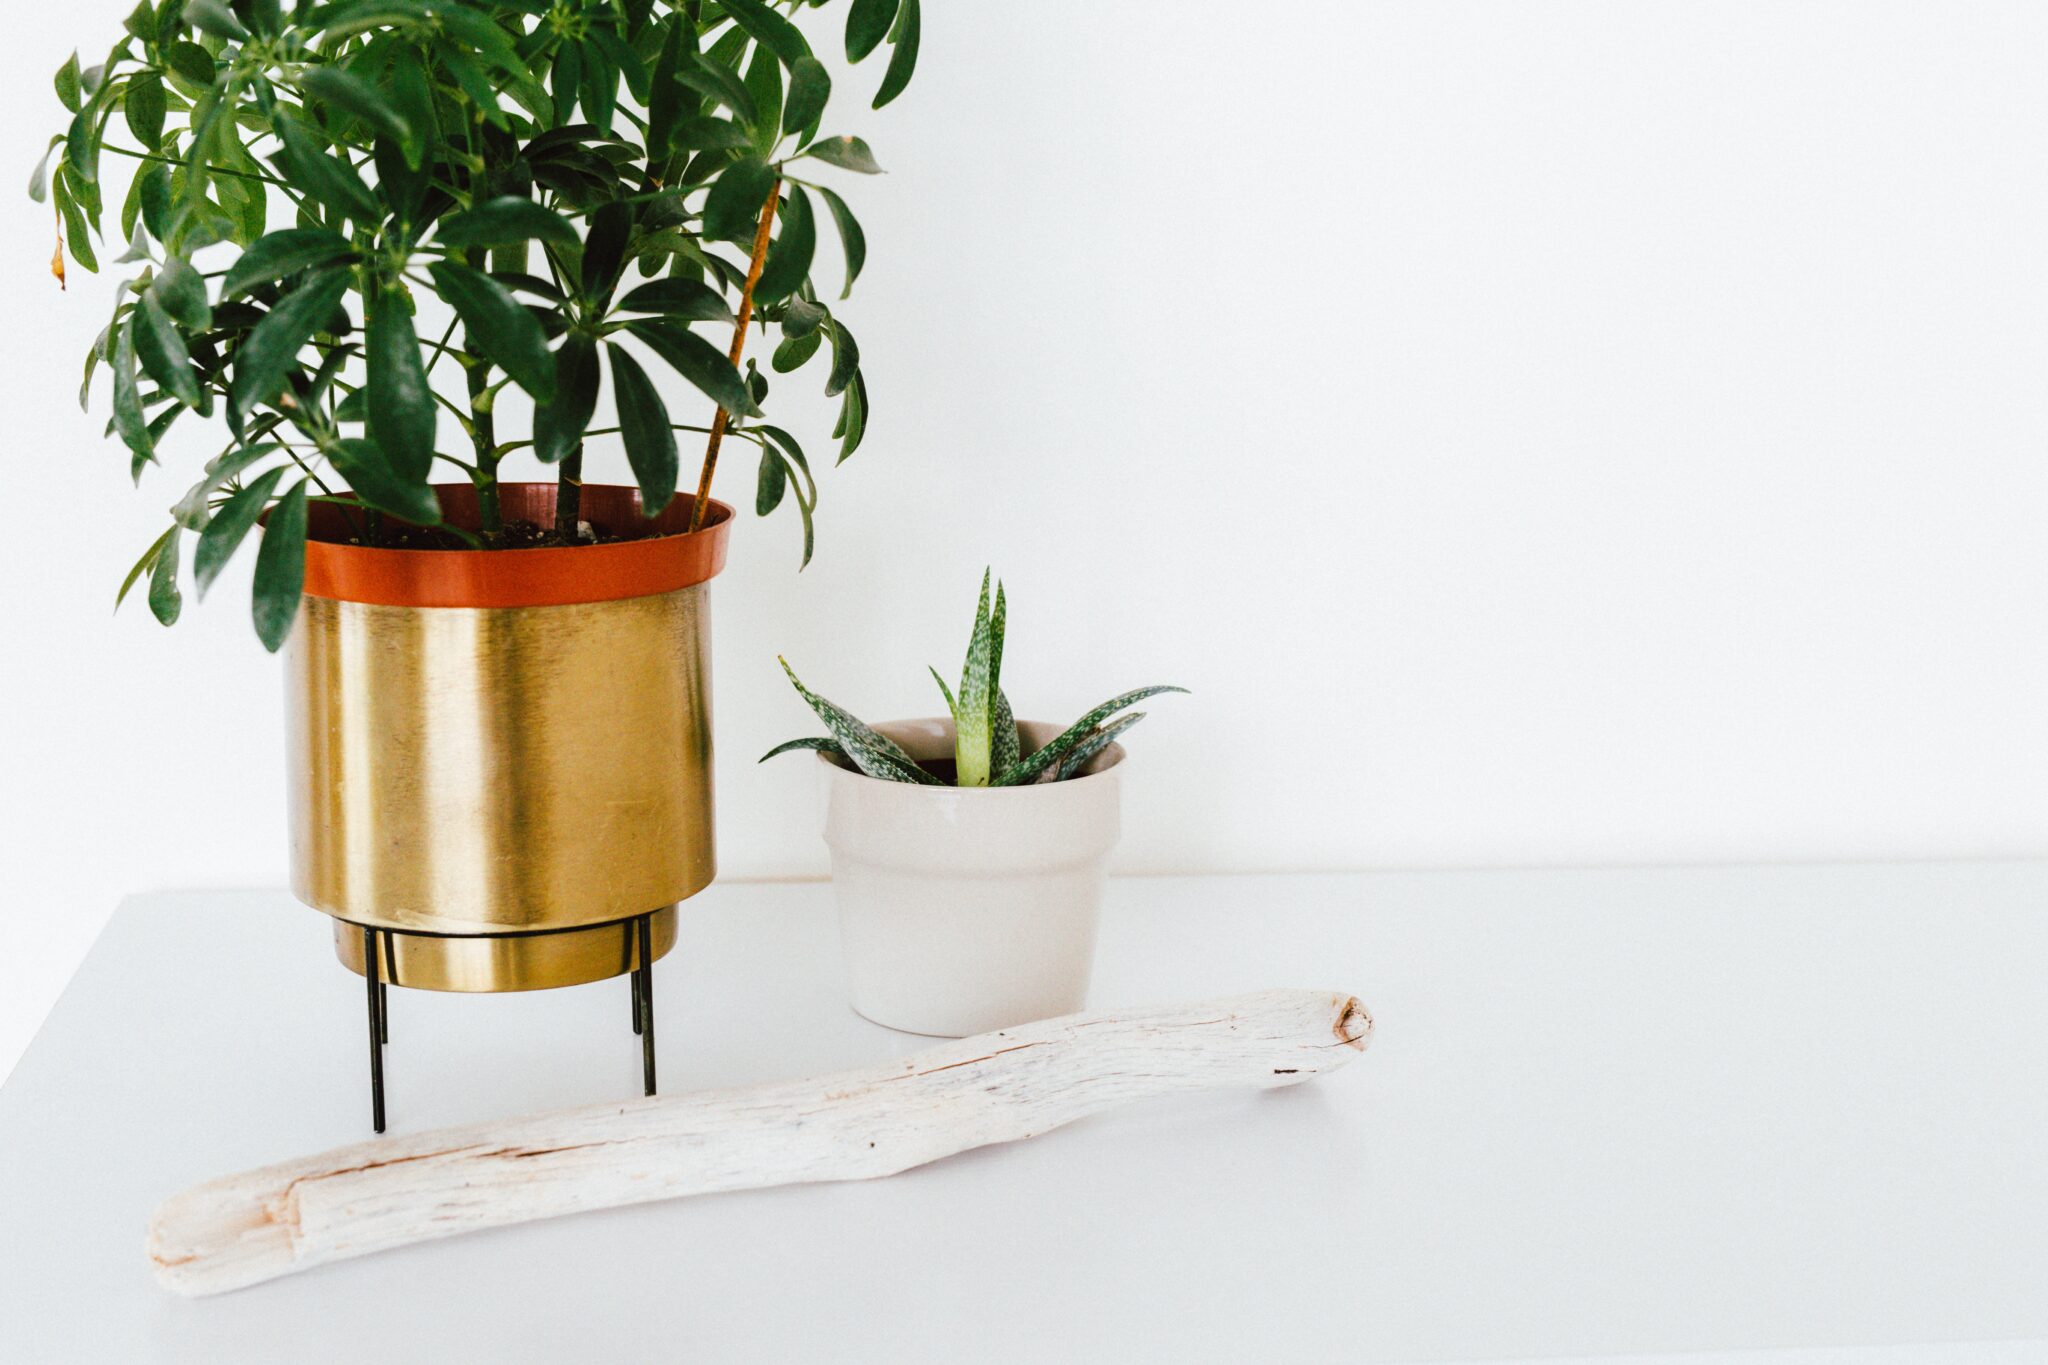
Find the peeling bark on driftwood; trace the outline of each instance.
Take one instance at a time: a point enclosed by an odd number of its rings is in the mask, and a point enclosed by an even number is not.
[[[1373,1024],[1356,998],[1323,992],[1280,990],[1151,1010],[1074,1015],[948,1043],[907,1058],[823,1078],[590,1107],[369,1142],[208,1182],[167,1200],[152,1221],[147,1247],[159,1281],[181,1294],[200,1295],[235,1289],[336,1260],[464,1232],[632,1203],[773,1185],[882,1177],[975,1147],[1033,1136],[1115,1105],[1175,1092],[1226,1086],[1269,1087],[1294,1084],[1347,1063],[1366,1048]]]

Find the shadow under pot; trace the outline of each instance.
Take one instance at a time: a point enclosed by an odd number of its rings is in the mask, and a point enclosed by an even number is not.
[[[1073,779],[1008,788],[934,787],[869,778],[829,755],[820,754],[826,798],[825,822],[852,1006],[873,1022],[911,1033],[955,1038],[1078,1011],[1087,1004],[1108,856],[1119,836],[1122,747],[1111,743]],[[955,732],[951,719],[922,719],[875,726],[922,763],[951,759]],[[1027,755],[1059,735],[1062,726],[1020,721],[1022,748]]]
[[[378,980],[441,991],[496,992],[572,985],[637,971],[673,946],[677,904],[711,883],[715,870],[708,677],[708,583],[723,567],[732,509],[714,502],[701,529],[685,535],[691,500],[681,497],[650,522],[641,517],[637,489],[592,484],[582,488],[583,517],[602,533],[643,537],[593,545],[501,550],[373,548],[351,542],[353,509],[330,503],[313,508],[301,609],[286,648],[292,885],[299,900],[334,917],[337,954],[352,971],[366,970],[365,939],[376,945]],[[552,523],[554,483],[501,485],[504,518]],[[454,484],[436,488],[450,523],[477,526],[475,490]]]

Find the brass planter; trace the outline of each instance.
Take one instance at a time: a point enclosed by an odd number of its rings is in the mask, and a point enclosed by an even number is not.
[[[675,941],[675,905],[708,885],[715,872],[707,654],[709,580],[722,566],[732,511],[717,503],[700,531],[590,547],[492,551],[378,550],[350,544],[344,509],[327,503],[313,520],[304,601],[286,650],[289,798],[294,893],[334,918],[339,959],[362,973],[366,937],[380,944],[377,978],[390,984],[451,991],[517,991],[600,980],[642,967],[634,921],[651,914],[650,961]],[[589,485],[583,491],[584,518],[609,531],[643,526],[634,489]],[[549,522],[554,484],[502,485],[503,516]],[[449,520],[475,526],[474,490],[454,485],[439,490]],[[689,499],[680,499],[652,523],[658,533],[687,525]]]

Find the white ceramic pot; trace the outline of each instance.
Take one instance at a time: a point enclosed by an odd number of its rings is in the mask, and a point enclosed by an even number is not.
[[[954,1038],[1081,1010],[1087,1000],[1108,854],[1119,836],[1120,746],[1112,744],[1070,780],[1012,788],[931,787],[873,779],[823,755],[828,843],[853,1008],[873,1022],[919,1034]],[[876,727],[920,760],[951,758],[954,724],[947,718],[886,723]],[[1026,753],[1058,736],[1063,726],[1021,721],[1020,729]]]

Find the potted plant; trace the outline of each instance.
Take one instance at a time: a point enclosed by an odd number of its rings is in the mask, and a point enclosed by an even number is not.
[[[805,686],[783,660],[790,682],[831,733],[777,745],[762,760],[793,750],[816,751],[826,784],[826,826],[853,1007],[872,1021],[920,1035],[964,1036],[1080,1010],[1086,1002],[1108,854],[1119,836],[1121,735],[1145,716],[1131,705],[1179,687],[1151,686],[1122,693],[1065,727],[1015,718],[1001,682],[1006,622],[1006,594],[985,575],[957,693],[933,670],[949,716],[870,726]]]
[[[333,916],[341,958],[373,980],[454,990],[525,989],[635,972],[635,1027],[651,1014],[646,965],[674,939],[674,905],[714,875],[705,609],[734,515],[709,494],[722,443],[757,446],[756,510],[796,505],[808,563],[817,486],[797,438],[760,419],[768,382],[743,352],[750,324],[780,330],[771,368],[786,373],[829,351],[825,391],[840,398],[838,460],[860,446],[871,409],[854,336],[811,279],[820,202],[838,228],[850,291],[866,246],[851,210],[812,170],[878,171],[860,138],[819,135],[834,82],[803,34],[776,6],[750,0],[141,0],[106,62],[57,72],[70,128],[52,141],[30,193],[54,201],[64,261],[95,271],[104,168],[134,163],[118,218],[129,277],[86,363],[86,397],[98,371],[111,373],[111,424],[141,482],[172,432],[218,418],[228,435],[128,576],[166,625],[178,618],[185,572],[202,594],[258,526],[252,612],[261,643],[287,655],[293,880],[299,897]],[[851,60],[889,49],[876,108],[902,92],[917,58],[918,0],[853,0],[844,35]],[[635,486],[584,484],[586,445],[620,440]],[[707,399],[702,423],[677,422],[651,374],[665,365]],[[555,469],[551,482],[508,481],[501,471],[527,450]],[[681,493],[678,431],[703,440],[694,490]],[[372,1035],[387,1024],[372,984]]]

